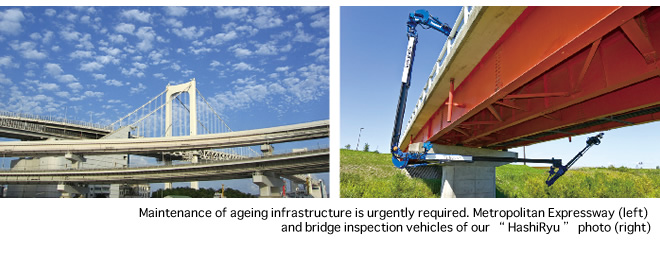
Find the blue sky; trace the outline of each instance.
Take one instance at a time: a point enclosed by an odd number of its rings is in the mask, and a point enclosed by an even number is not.
[[[401,78],[407,41],[406,34],[406,23],[409,13],[417,9],[426,9],[441,21],[452,27],[460,11],[460,7],[341,7],[341,148],[348,144],[355,149],[360,128],[364,128],[360,140],[360,149],[368,142],[371,150],[388,153],[401,82]],[[660,166],[660,151],[657,143],[660,139],[660,121],[647,124],[607,131],[601,144],[592,148],[575,166],[625,166],[635,168],[640,161],[645,169]],[[446,39],[445,35],[433,30],[418,29],[419,37],[406,110],[405,121],[407,121]],[[547,158],[554,157],[568,161],[584,147],[587,137],[594,134],[573,137],[572,142],[564,139],[533,145],[526,148],[527,158]],[[518,153],[523,156],[522,148],[509,149]]]
[[[115,121],[162,92],[168,83],[177,84],[196,78],[198,90],[213,104],[216,110],[234,131],[329,119],[329,11],[327,7],[5,7],[0,10],[0,110],[43,115],[52,115],[105,124]],[[326,146],[329,141],[325,140],[294,143],[276,147],[276,151],[300,147]]]

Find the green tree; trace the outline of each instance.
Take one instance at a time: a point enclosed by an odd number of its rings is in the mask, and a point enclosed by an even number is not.
[[[188,196],[194,198],[212,198],[216,192],[221,192],[221,189],[216,190],[209,188],[201,188],[198,190],[187,187],[179,187],[175,188],[166,190],[160,189],[152,193],[151,198],[161,198],[170,195],[184,196]],[[244,198],[257,197],[234,189],[229,188],[225,188],[225,197],[230,198]]]
[[[369,152],[369,144],[367,143],[365,143],[364,148],[364,152]]]
[[[346,144],[344,148],[348,150],[350,150],[351,146],[350,144]]]

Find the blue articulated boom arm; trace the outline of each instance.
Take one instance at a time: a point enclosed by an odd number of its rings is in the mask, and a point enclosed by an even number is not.
[[[593,145],[599,145],[604,135],[604,133],[599,133],[598,135],[588,138],[586,143],[587,143],[586,147],[581,151],[572,159],[565,165],[554,166],[554,165],[550,167],[549,175],[545,183],[549,186],[553,185],[558,178],[565,174],[565,172],[581,158]],[[557,169],[557,171],[554,170]]]
[[[400,92],[395,119],[394,127],[392,135],[391,147],[392,159],[394,166],[401,168],[406,167],[410,161],[417,161],[424,160],[427,152],[431,147],[430,142],[424,143],[424,152],[420,153],[407,153],[402,151],[398,145],[400,138],[408,93],[412,72],[412,67],[416,50],[417,38],[417,33],[416,29],[417,25],[422,25],[422,27],[431,28],[436,30],[448,36],[450,35],[451,29],[448,25],[440,22],[437,18],[430,15],[428,11],[424,10],[418,10],[409,14],[409,19],[407,23],[407,30],[408,42]]]
[[[409,21],[407,23],[409,37],[412,33],[412,35],[416,36],[416,25],[422,25],[423,28],[431,28],[436,30],[450,37],[451,29],[448,25],[441,22],[435,17],[429,14],[430,13],[426,10],[419,9],[414,12],[410,13],[409,17]]]

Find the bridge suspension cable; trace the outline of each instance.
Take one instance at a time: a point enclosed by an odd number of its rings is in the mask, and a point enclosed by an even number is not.
[[[116,130],[125,127],[131,127],[134,138],[163,137],[170,133],[174,136],[186,136],[190,135],[224,133],[233,131],[224,120],[192,82],[181,85],[169,86],[165,90],[141,106],[109,125],[109,127]],[[253,157],[261,154],[249,146],[240,148],[220,149],[215,150],[235,156]],[[172,122],[167,126],[166,119],[168,110],[168,96],[172,101],[171,110]],[[182,90],[168,93],[168,89]],[[196,122],[191,122],[191,118],[196,118]],[[190,115],[192,111],[196,112],[195,116]]]

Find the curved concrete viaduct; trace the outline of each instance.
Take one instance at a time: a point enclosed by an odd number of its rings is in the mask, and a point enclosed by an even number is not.
[[[133,154],[142,154],[158,152],[187,151],[194,150],[227,148],[279,143],[305,140],[329,137],[329,120],[324,120],[313,122],[283,126],[226,133],[186,136],[148,138],[130,139],[75,140],[25,141],[0,143],[0,154],[6,157],[60,155],[70,153],[87,155],[96,154],[124,153]]]
[[[210,163],[198,163],[181,165],[128,168],[81,170],[17,171],[0,171],[0,184],[25,184],[36,185],[69,184],[136,184],[174,182],[201,181],[251,178],[255,172],[266,174],[289,175],[325,172],[329,171],[329,148],[320,150],[245,159]]]

